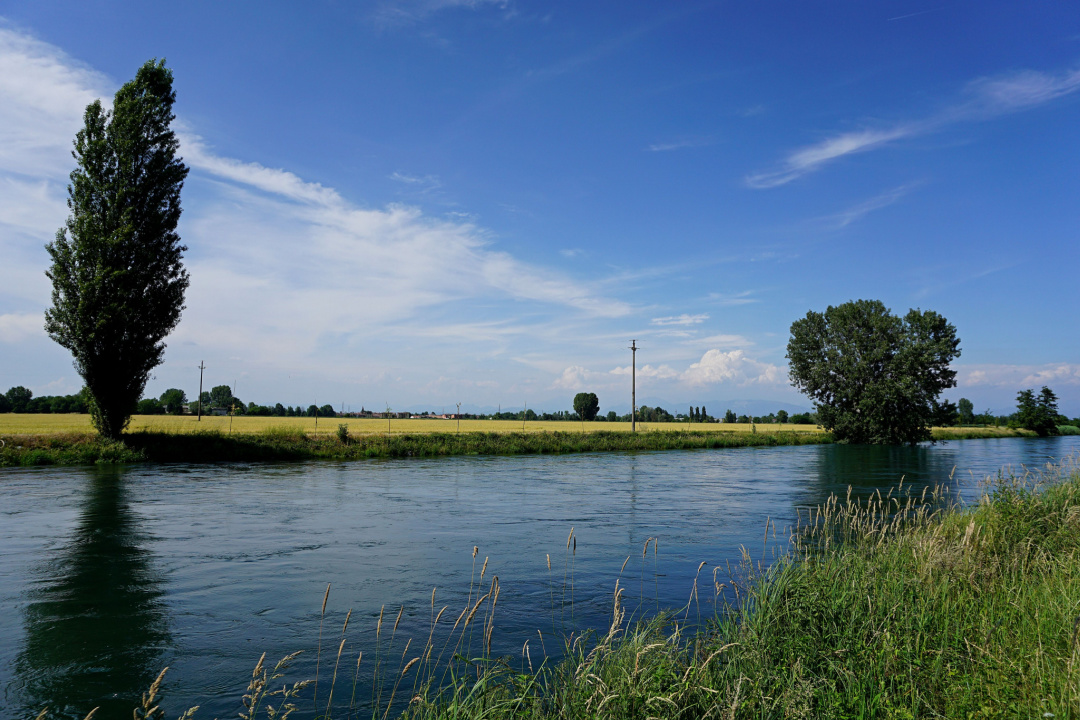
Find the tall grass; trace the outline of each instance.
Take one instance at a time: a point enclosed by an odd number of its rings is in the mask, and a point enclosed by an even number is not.
[[[911,494],[903,485],[865,500],[834,497],[808,515],[801,513],[785,552],[767,567],[752,562],[748,551],[723,583],[713,574],[710,595],[716,610],[700,622],[700,566],[685,606],[634,622],[628,619],[622,577],[612,589],[612,614],[607,629],[566,637],[559,660],[548,660],[527,642],[517,657],[492,657],[491,639],[500,591],[498,577],[486,578],[486,558],[477,580],[475,565],[464,607],[438,609],[432,592],[430,628],[416,644],[396,638],[401,610],[389,634],[381,612],[375,632],[374,675],[369,706],[358,707],[355,671],[350,689],[339,686],[348,673],[339,673],[349,615],[338,640],[329,686],[306,695],[303,684],[285,685],[275,698],[249,686],[244,708],[273,699],[275,717],[285,717],[296,704],[323,718],[614,718],[1014,718],[1080,718],[1080,472],[1072,461],[1032,474],[998,476],[975,507],[959,508],[944,490]],[[571,588],[574,534],[567,540],[563,593]],[[252,682],[269,676],[260,663]],[[552,624],[557,594],[552,587]]]

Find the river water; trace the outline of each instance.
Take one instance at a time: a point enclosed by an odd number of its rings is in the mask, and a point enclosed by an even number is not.
[[[797,513],[849,488],[863,496],[903,481],[917,493],[924,484],[947,483],[962,499],[977,500],[981,481],[1008,465],[1019,472],[1080,453],[1080,437],[972,440],[911,448],[815,446],[660,452],[261,465],[250,464],[18,469],[0,470],[0,717],[33,717],[47,704],[57,717],[79,717],[100,704],[98,719],[130,716],[132,703],[163,667],[170,666],[163,697],[170,717],[198,703],[201,717],[235,717],[252,667],[263,651],[272,659],[302,649],[293,679],[314,676],[322,601],[329,582],[321,669],[325,703],[327,658],[336,653],[346,611],[353,609],[342,664],[352,669],[359,651],[371,658],[379,609],[386,607],[386,630],[403,607],[395,647],[400,654],[408,637],[423,645],[434,612],[446,605],[451,624],[468,600],[486,557],[485,591],[496,574],[502,587],[494,617],[493,653],[521,659],[526,639],[533,662],[556,650],[569,632],[607,626],[616,579],[621,577],[625,603],[639,617],[656,609],[686,606],[701,562],[700,599],[686,613],[691,620],[711,612],[712,569],[722,581],[745,549],[754,561],[772,558]],[[361,664],[358,706],[370,702],[370,661]],[[296,718],[314,716],[311,699],[305,699]],[[349,696],[352,675],[335,696]]]

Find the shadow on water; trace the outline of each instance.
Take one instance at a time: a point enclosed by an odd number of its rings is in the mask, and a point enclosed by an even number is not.
[[[954,499],[965,503],[976,501],[983,491],[983,482],[1001,473],[1022,475],[1026,471],[1039,471],[1049,463],[1056,463],[1076,450],[1070,438],[1007,438],[972,441],[947,441],[932,445],[928,443],[914,446],[826,445],[813,448],[814,470],[807,475],[808,481],[796,505],[811,508],[823,503],[833,494],[844,498],[850,485],[853,498],[865,499],[879,490],[884,494],[903,480],[904,486],[917,495],[925,487],[946,486]],[[1011,462],[1003,468],[1002,457],[1011,458]]]
[[[50,708],[49,717],[84,717],[89,710],[100,705],[96,719],[128,718],[139,698],[163,668],[163,652],[171,640],[163,579],[154,567],[154,557],[144,548],[148,539],[128,501],[122,469],[103,467],[91,470],[78,523],[70,541],[51,558],[33,570],[37,579],[24,612],[25,640],[15,661],[16,694],[25,716],[34,717],[45,705]]]

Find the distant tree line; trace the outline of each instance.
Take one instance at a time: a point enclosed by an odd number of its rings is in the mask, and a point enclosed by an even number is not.
[[[49,396],[42,396],[34,397],[32,391],[22,386],[11,387],[7,392],[0,396],[0,413],[23,413],[46,414],[75,413],[87,413],[89,399],[85,388],[75,395]]]
[[[957,403],[942,401],[933,424],[939,427],[962,426],[994,426],[1030,429],[1041,435],[1055,435],[1065,426],[1080,427],[1080,417],[1071,420],[1058,412],[1056,394],[1045,385],[1037,395],[1032,389],[1022,390],[1017,396],[1017,411],[1009,415],[995,415],[989,410],[975,414],[973,402],[961,397]],[[225,414],[273,417],[385,417],[385,413],[368,411],[352,412],[336,411],[331,405],[287,406],[280,403],[265,405],[244,402],[235,396],[230,385],[220,385],[202,393],[202,414]],[[818,425],[820,421],[817,411],[791,414],[783,410],[759,416],[735,413],[728,408],[721,419],[710,416],[704,406],[691,406],[688,412],[673,414],[661,407],[640,406],[636,415],[638,422],[713,422],[755,424],[795,424]],[[53,396],[34,396],[32,391],[22,386],[14,386],[0,396],[0,413],[55,414],[89,412],[90,397],[85,387],[77,394]],[[156,398],[144,398],[131,410],[134,415],[197,414],[199,400],[189,400],[182,389],[169,388]],[[524,421],[581,421],[581,414],[573,410],[538,413],[531,409],[490,413],[461,413],[461,419]],[[585,407],[585,421],[631,422],[631,415],[611,411],[600,415],[598,401],[594,393],[579,393],[574,400],[576,405]],[[419,417],[435,417],[435,413],[425,410]],[[410,416],[412,413],[391,413],[392,417]]]

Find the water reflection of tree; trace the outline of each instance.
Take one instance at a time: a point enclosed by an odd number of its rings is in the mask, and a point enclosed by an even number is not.
[[[889,488],[897,486],[903,477],[905,486],[919,492],[924,484],[948,483],[953,455],[937,452],[927,446],[851,445],[820,445],[816,454],[816,471],[809,476],[813,483],[806,486],[806,496],[797,504],[813,507],[825,502],[832,493],[844,498],[850,485],[853,497],[865,498],[879,490],[885,495]]]
[[[162,668],[162,651],[170,640],[162,579],[153,567],[153,557],[145,548],[147,539],[128,503],[121,470],[101,467],[90,474],[85,503],[72,539],[35,573],[38,577],[25,610],[25,641],[15,662],[16,682],[21,686],[17,692],[28,716],[33,717],[43,706],[50,706],[50,716],[82,718],[94,706],[101,706],[96,718],[129,717],[136,700]]]

